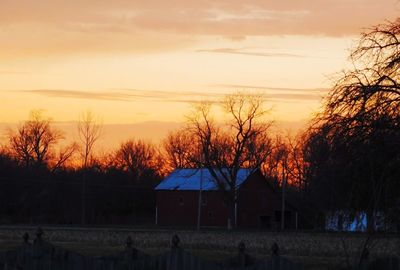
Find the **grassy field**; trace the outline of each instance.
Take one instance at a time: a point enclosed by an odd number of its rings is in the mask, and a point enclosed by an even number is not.
[[[347,257],[351,261],[356,261],[367,238],[365,234],[333,233],[289,232],[279,233],[275,232],[235,231],[231,232],[214,230],[200,232],[184,230],[177,231],[173,230],[150,230],[126,228],[87,228],[65,227],[43,227],[45,239],[56,245],[88,255],[97,256],[112,254],[122,250],[127,237],[131,236],[135,247],[150,254],[158,254],[169,250],[171,237],[175,234],[179,235],[182,247],[200,257],[215,260],[225,259],[237,254],[237,246],[240,241],[245,242],[247,252],[256,258],[266,258],[271,255],[270,247],[275,242],[279,245],[281,255],[304,265],[306,269],[337,269],[345,265]],[[370,250],[371,258],[382,256],[400,256],[400,239],[398,235],[389,235],[379,234],[373,236],[370,241],[371,246]],[[27,231],[33,239],[36,228],[23,226],[0,227],[0,250],[10,250],[20,245],[22,241],[22,235]]]

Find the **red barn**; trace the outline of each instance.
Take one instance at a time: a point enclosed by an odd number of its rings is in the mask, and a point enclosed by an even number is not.
[[[159,184],[156,188],[156,224],[163,226],[173,226],[196,227],[198,220],[200,191],[201,189],[201,196],[200,225],[204,227],[227,227],[229,215],[229,210],[224,198],[222,191],[218,189],[215,181],[207,169],[176,169]],[[238,200],[236,207],[237,215],[237,226],[244,228],[255,228],[276,229],[280,227],[281,213],[281,201],[279,196],[265,178],[258,170],[246,169],[240,169],[237,176]],[[290,206],[286,206],[285,215],[285,228],[292,228],[296,227],[297,219],[297,215]]]

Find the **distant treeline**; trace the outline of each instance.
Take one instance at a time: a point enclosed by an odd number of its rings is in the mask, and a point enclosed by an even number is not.
[[[91,171],[86,172],[86,186],[83,199],[82,187],[84,182],[82,172],[67,171],[38,176],[21,174],[8,176],[0,178],[0,223],[49,224],[80,224],[82,220],[82,200],[85,199],[85,224],[153,224],[155,199],[153,190],[156,179],[147,178],[147,182],[136,184],[131,182],[128,176],[121,173]]]

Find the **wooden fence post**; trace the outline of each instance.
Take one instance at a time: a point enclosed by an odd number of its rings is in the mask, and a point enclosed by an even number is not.
[[[171,242],[172,246],[172,248],[179,248],[180,239],[178,235],[176,233],[172,238]]]
[[[243,241],[240,241],[238,247],[238,255],[239,263],[239,267],[244,269],[247,265],[246,262],[246,258],[245,249],[246,249],[245,245]]]
[[[171,242],[171,250],[168,257],[167,258],[166,270],[181,270],[183,261],[182,256],[181,248],[179,246],[180,242],[180,238],[176,234],[172,237]]]
[[[29,235],[26,231],[23,236],[23,241],[24,245],[29,244]]]
[[[44,235],[43,229],[39,226],[36,231],[36,237],[35,241],[41,241],[42,239],[43,233]]]
[[[279,245],[275,242],[274,242],[271,247],[271,253],[272,257],[271,255],[272,263],[272,269],[275,270],[280,270],[281,268],[280,252]]]
[[[17,262],[16,262],[19,268],[22,269],[28,264],[27,262],[32,256],[32,246],[29,242],[29,239],[30,237],[27,231],[23,235],[22,240],[23,238],[23,244],[22,248],[21,248],[17,258]]]
[[[126,244],[124,254],[124,260],[127,265],[131,265],[133,261],[137,258],[138,253],[137,249],[133,247],[133,241],[131,237],[132,236],[128,236],[126,242]]]
[[[368,268],[369,262],[368,264],[369,258],[369,251],[367,247],[364,247],[361,254],[359,264],[358,266],[359,270],[367,270]]]
[[[36,231],[36,237],[33,242],[32,249],[32,255],[31,259],[33,261],[30,263],[28,260],[27,265],[31,264],[31,265],[34,270],[39,270],[42,268],[41,266],[43,262],[44,252],[42,235],[43,237],[43,231],[41,227],[38,227]]]

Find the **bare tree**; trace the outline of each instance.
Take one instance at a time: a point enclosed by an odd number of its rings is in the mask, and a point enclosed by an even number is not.
[[[101,126],[99,123],[99,121],[92,112],[88,110],[81,115],[78,124],[78,131],[80,140],[82,145],[82,149],[81,153],[82,159],[83,177],[81,195],[81,222],[84,226],[86,222],[86,190],[87,182],[86,175],[89,164],[90,165],[93,158],[93,153],[94,145],[99,138],[101,134]]]
[[[217,125],[212,118],[211,113],[211,104],[203,103],[196,107],[195,114],[189,118],[187,132],[192,135],[198,145],[199,145],[201,154],[196,161],[197,166],[208,169],[219,189],[223,191],[230,210],[230,227],[236,227],[236,215],[235,206],[239,197],[237,186],[237,176],[240,169],[245,167],[253,170],[257,170],[270,154],[272,147],[271,141],[267,133],[272,123],[265,121],[264,117],[267,112],[263,107],[263,100],[261,96],[249,95],[238,93],[226,97],[226,98],[221,104],[226,115],[230,117],[230,121],[225,125]]]
[[[30,114],[29,120],[21,125],[16,132],[10,131],[9,140],[12,151],[17,161],[21,164],[28,168],[34,167],[35,168],[47,168],[51,159],[53,158],[52,154],[53,154],[54,147],[63,137],[61,131],[51,128],[51,120],[43,117],[41,111],[32,111]]]
[[[116,152],[114,160],[114,164],[120,169],[127,171],[132,175],[134,181],[140,180],[146,175],[153,174],[157,174],[161,168],[162,164],[161,160],[159,160],[159,154],[156,149],[153,145],[140,140],[135,140],[131,139],[121,144],[121,145]]]
[[[66,163],[72,159],[72,158],[78,150],[79,148],[77,143],[73,142],[71,144],[59,149],[58,153],[51,165],[51,171],[54,172],[58,170],[67,167],[71,164]]]
[[[82,147],[82,165],[85,170],[88,167],[92,158],[94,146],[97,141],[101,135],[102,127],[98,118],[89,110],[81,114],[78,124],[78,131],[80,140]]]
[[[197,165],[195,161],[199,159],[194,156],[199,153],[199,147],[195,137],[185,129],[181,129],[174,132],[169,133],[167,137],[163,142],[163,147],[165,151],[166,157],[168,161],[169,167],[174,168],[193,168]]]
[[[289,176],[291,180],[291,183],[301,191],[306,189],[307,181],[308,165],[304,158],[304,148],[306,141],[306,136],[301,131],[297,136],[288,139],[289,155]]]
[[[274,137],[272,149],[271,153],[262,165],[262,169],[264,173],[273,183],[277,188],[280,187],[281,191],[281,217],[280,222],[282,231],[285,227],[285,218],[284,214],[288,199],[292,201],[296,200],[296,204],[305,199],[303,191],[304,191],[306,184],[306,177],[308,166],[304,159],[304,144],[305,137],[303,133],[299,133],[297,136],[293,136],[289,133],[285,135],[278,134]],[[301,205],[297,205],[298,209],[300,209]],[[302,195],[302,198],[297,197]]]
[[[370,128],[373,120],[383,116],[390,117],[393,119],[398,119],[400,114],[400,24],[400,18],[393,22],[390,22],[376,26],[363,33],[356,47],[350,55],[350,60],[353,64],[353,68],[343,72],[337,80],[335,85],[328,95],[325,110],[321,117],[332,124],[336,123],[344,128],[351,129],[364,127],[366,129]],[[397,128],[397,126],[387,126],[387,128]]]

